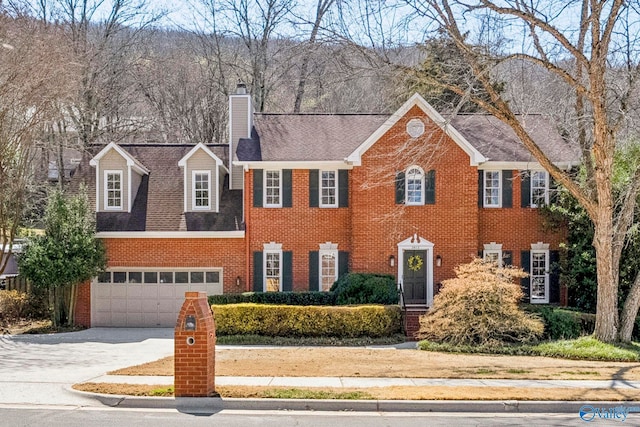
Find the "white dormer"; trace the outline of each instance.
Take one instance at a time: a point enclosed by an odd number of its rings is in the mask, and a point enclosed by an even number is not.
[[[221,159],[216,156],[210,149],[200,142],[190,150],[177,164],[184,169],[184,212],[219,212],[219,201],[224,181],[224,176],[228,171]]]
[[[120,146],[112,142],[104,148],[90,160],[90,165],[96,168],[96,212],[130,212],[141,181],[143,176],[149,174],[149,170]]]

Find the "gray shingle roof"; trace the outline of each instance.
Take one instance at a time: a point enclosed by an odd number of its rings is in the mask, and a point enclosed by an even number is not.
[[[526,149],[520,140],[509,126],[493,116],[482,114],[463,114],[455,117],[451,123],[474,147],[490,161],[513,162],[537,162],[530,152]],[[574,162],[580,159],[579,151],[563,140],[550,119],[544,116],[531,114],[519,118],[527,131],[540,147],[554,163],[569,162]]]
[[[123,144],[119,146],[150,170],[149,176],[143,178],[132,206],[131,213],[123,212],[98,212],[97,217],[97,231],[227,231],[236,230],[242,219],[242,195],[240,190],[229,191],[227,184],[221,194],[220,213],[191,213],[184,216],[184,171],[177,163],[192,149],[194,145],[150,144]],[[73,182],[76,189],[80,181],[85,181],[90,199],[95,199],[95,168],[89,166],[90,155],[84,158],[76,173]],[[226,158],[224,147],[209,147],[219,158]]]
[[[323,161],[342,160],[350,154],[388,119],[390,115],[372,114],[346,114],[342,115],[322,114],[256,114],[254,121],[254,133],[251,139],[240,140],[236,153],[240,161]],[[457,115],[451,123],[479,152],[491,161],[518,162],[535,162],[535,160],[517,137],[511,128],[493,116],[483,114]],[[579,152],[562,139],[549,119],[541,115],[528,115],[522,118],[526,128],[535,140],[554,162],[575,162],[579,160]]]
[[[367,114],[255,114],[254,119],[254,127],[259,136],[262,161],[315,161],[342,160],[350,154],[388,119],[389,115]],[[239,160],[255,160],[241,158],[241,153],[237,153]]]

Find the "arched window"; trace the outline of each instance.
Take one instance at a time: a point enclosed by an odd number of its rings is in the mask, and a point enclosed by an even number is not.
[[[425,175],[422,169],[417,166],[412,166],[407,169],[406,176],[406,203],[409,205],[423,205],[424,203]]]

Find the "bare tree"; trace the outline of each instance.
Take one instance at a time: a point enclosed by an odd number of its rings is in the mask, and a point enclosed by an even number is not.
[[[9,6],[0,5],[0,274],[5,270],[12,248],[12,244],[30,201],[30,192],[33,182],[33,166],[37,145],[42,135],[45,123],[51,118],[57,98],[64,89],[65,70],[58,65],[64,62],[51,34],[44,30],[41,22],[32,18],[17,2]]]
[[[541,165],[578,200],[588,213],[595,226],[594,246],[597,256],[597,307],[595,336],[602,341],[628,340],[640,301],[640,279],[636,282],[624,307],[621,326],[618,314],[618,284],[621,253],[627,233],[633,222],[633,215],[640,186],[640,168],[636,172],[623,196],[617,201],[613,195],[613,157],[620,132],[629,116],[629,106],[636,91],[638,67],[637,57],[638,39],[625,37],[638,32],[632,21],[639,15],[633,4],[620,0],[606,1],[590,0],[525,2],[514,0],[499,2],[488,0],[461,1],[455,0],[416,0],[401,2],[411,7],[417,16],[438,22],[439,30],[447,34],[464,57],[475,78],[489,96],[488,100],[476,96],[460,85],[448,85],[448,89],[468,99],[510,126]],[[555,99],[555,102],[570,102],[575,106],[576,132],[570,136],[580,144],[587,179],[585,186],[574,180],[571,175],[557,167],[524,129],[508,99],[495,88],[495,66],[510,61],[526,61],[555,76],[568,87],[569,99]],[[630,62],[625,85],[617,85],[610,77],[611,66],[617,66],[626,51]],[[504,41],[492,26],[478,26],[478,22],[500,24],[515,38],[521,30],[520,42],[496,48],[495,41]],[[473,44],[484,44],[485,49],[475,49],[468,37],[474,26],[484,30]]]

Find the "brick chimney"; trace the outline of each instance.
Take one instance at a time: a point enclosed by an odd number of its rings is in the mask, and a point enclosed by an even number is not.
[[[237,85],[236,92],[230,96],[229,103],[229,152],[230,189],[234,189],[239,190],[243,189],[243,172],[242,167],[232,165],[232,161],[236,158],[236,149],[240,138],[249,138],[251,134],[253,113],[253,109],[251,97],[247,92],[246,85],[240,81]]]

